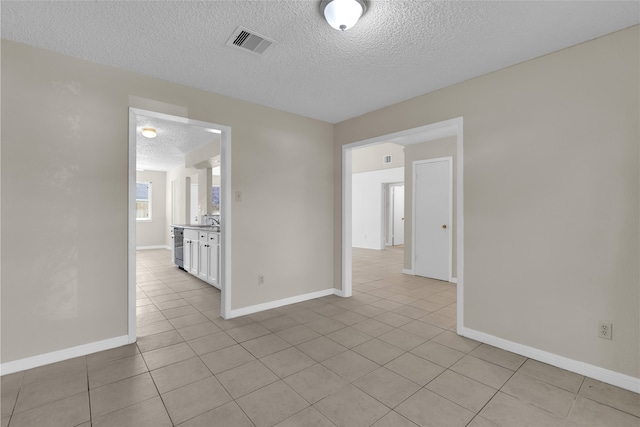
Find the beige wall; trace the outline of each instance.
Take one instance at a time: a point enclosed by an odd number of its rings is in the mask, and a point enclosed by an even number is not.
[[[456,137],[450,137],[414,144],[410,144],[404,147],[405,165],[405,231],[404,258],[404,269],[413,270],[412,234],[413,222],[413,162],[415,161],[445,157],[452,157],[453,188],[452,215],[453,219],[452,228],[452,274],[455,279],[457,276],[457,221],[456,217],[457,207],[457,174]]]
[[[166,173],[161,171],[136,171],[136,177],[137,181],[151,182],[152,193],[151,197],[152,207],[151,221],[136,221],[136,247],[162,246],[166,245],[166,230],[168,226],[166,216]]]
[[[352,173],[358,173],[403,167],[404,165],[404,155],[403,146],[392,143],[383,143],[375,145],[359,148],[352,150]],[[383,164],[383,157],[387,155],[392,155],[392,162],[387,164]]]
[[[464,319],[467,328],[634,377],[640,376],[639,259],[640,214],[639,143],[639,33],[638,26],[351,119],[335,125],[335,161],[341,160],[341,145],[462,116],[464,120]],[[335,173],[335,278],[340,278],[341,177]],[[613,321],[613,341],[597,338],[598,319]]]
[[[191,119],[222,124],[232,127],[232,187],[243,192],[243,202],[233,202],[232,271],[233,281],[232,308],[239,308],[333,287],[333,125],[214,94],[2,40],[2,167],[2,246],[1,359],[3,363],[127,334],[127,247],[128,107],[133,107],[171,114],[181,110]],[[265,275],[265,285],[257,286],[257,274]]]

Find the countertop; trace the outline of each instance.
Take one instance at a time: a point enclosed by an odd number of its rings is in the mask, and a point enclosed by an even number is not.
[[[215,232],[219,233],[220,231],[220,226],[210,226],[200,225],[180,224],[171,224],[171,227],[177,227],[181,228],[198,230],[200,231]]]

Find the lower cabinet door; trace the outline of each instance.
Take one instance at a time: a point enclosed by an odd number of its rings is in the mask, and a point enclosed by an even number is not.
[[[192,240],[191,243],[191,266],[190,273],[196,276],[198,275],[199,267],[199,244],[197,240]]]
[[[191,270],[191,257],[192,253],[191,248],[191,241],[187,239],[183,239],[183,267],[185,271],[190,272]]]
[[[209,257],[208,255],[210,248],[207,242],[199,241],[199,259],[198,272],[198,276],[201,280],[208,281],[209,263]]]

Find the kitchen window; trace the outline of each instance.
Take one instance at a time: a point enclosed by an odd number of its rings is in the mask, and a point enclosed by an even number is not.
[[[219,213],[220,209],[220,186],[213,186],[212,189],[212,212],[215,213]]]
[[[152,182],[136,182],[136,220],[143,221],[151,221],[151,208]]]

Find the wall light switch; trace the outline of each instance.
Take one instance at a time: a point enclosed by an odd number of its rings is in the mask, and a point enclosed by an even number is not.
[[[235,191],[235,201],[237,202],[241,202],[242,200],[242,195],[241,191]]]

